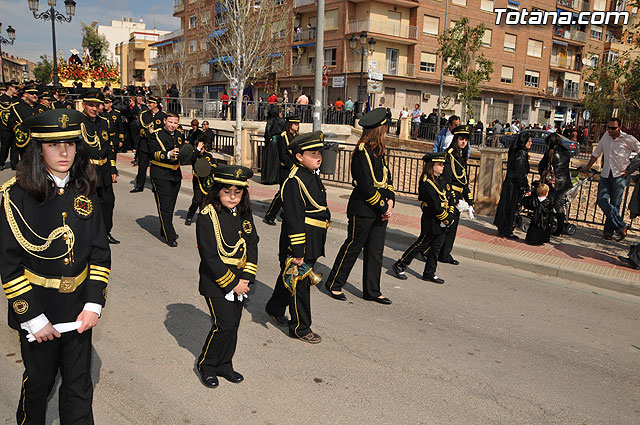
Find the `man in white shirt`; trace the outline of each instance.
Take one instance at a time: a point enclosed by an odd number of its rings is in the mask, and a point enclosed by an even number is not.
[[[520,129],[518,125],[518,121],[516,120],[514,120],[511,125],[510,128],[510,132],[515,134],[518,133],[519,133]]]
[[[421,120],[420,119],[422,113],[420,109],[420,105],[419,104],[415,104],[414,110],[413,110],[411,115],[412,125],[412,138],[417,138],[417,136]]]
[[[617,240],[620,241],[626,237],[628,226],[620,215],[620,206],[625,189],[628,183],[628,177],[625,171],[630,162],[629,156],[633,152],[640,153],[640,142],[634,137],[621,131],[621,122],[619,118],[611,118],[607,124],[607,133],[602,136],[589,161],[585,166],[580,169],[584,171],[589,170],[598,158],[603,154],[603,165],[598,186],[597,204],[606,216],[604,227],[604,239],[611,240],[615,231],[618,235]]]

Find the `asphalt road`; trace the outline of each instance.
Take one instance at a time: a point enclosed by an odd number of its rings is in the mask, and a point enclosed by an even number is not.
[[[94,414],[98,424],[418,424],[640,424],[640,298],[593,288],[468,259],[458,266],[441,265],[437,274],[448,281],[440,286],[419,280],[423,263],[413,262],[408,281],[399,281],[385,272],[405,247],[386,245],[382,292],[393,300],[393,305],[385,306],[361,300],[361,263],[358,259],[347,287],[348,302],[335,301],[317,289],[312,289],[313,329],[324,338],[320,345],[311,345],[289,338],[283,330],[270,323],[263,309],[277,275],[277,240],[280,227],[268,227],[261,222],[262,211],[257,211],[256,226],[261,238],[258,281],[253,284],[242,320],[234,366],[246,379],[239,385],[222,380],[218,389],[205,389],[194,372],[194,364],[211,324],[203,298],[197,292],[199,258],[195,245],[195,226],[185,227],[183,219],[191,199],[181,193],[174,222],[180,236],[178,248],[170,248],[159,240],[159,222],[151,191],[130,195],[128,178],[116,185],[117,204],[113,234],[123,242],[112,248],[112,269],[108,303],[94,333]],[[0,361],[0,423],[14,423],[22,369],[16,332],[0,325],[0,343],[4,360]],[[327,274],[346,233],[330,228],[326,256],[316,270]],[[49,424],[58,424],[56,395],[49,403]],[[8,180],[10,171],[0,172],[0,181]],[[6,303],[0,303],[1,315],[6,318]]]

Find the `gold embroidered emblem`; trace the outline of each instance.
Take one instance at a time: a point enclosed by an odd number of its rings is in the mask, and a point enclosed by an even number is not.
[[[380,206],[384,206],[384,200],[381,200],[379,204]]]
[[[74,290],[75,283],[75,279],[71,277],[61,277],[60,285],[58,289],[59,294],[60,293],[72,293]]]
[[[18,300],[13,303],[13,307],[14,311],[18,314],[23,314],[27,312],[29,307],[27,301],[23,300]]]
[[[117,121],[117,116],[116,115],[112,115],[112,119],[115,121]]]
[[[105,130],[103,130],[101,134],[102,138],[104,141],[108,140],[108,132]]]
[[[66,108],[68,109],[72,109],[71,105],[67,105]]]
[[[160,119],[157,119],[155,122],[155,124],[160,125],[161,123]]]
[[[69,120],[69,118],[67,114],[62,114],[60,118],[57,120],[60,122],[61,126],[62,129],[66,128]]]
[[[74,211],[82,218],[86,218],[90,216],[93,211],[93,207],[92,202],[87,196],[81,195],[74,199]]]
[[[178,144],[182,144],[183,142],[182,138],[180,137],[177,138]]]
[[[247,220],[244,220],[242,224],[243,229],[245,233],[250,234],[252,231],[252,227],[251,223]]]
[[[17,147],[21,148],[25,147],[30,140],[30,132],[22,130],[21,126],[19,125],[15,128],[15,132],[16,142]]]
[[[241,174],[242,174],[242,170],[241,169],[237,169],[235,174],[236,178],[240,178]]]

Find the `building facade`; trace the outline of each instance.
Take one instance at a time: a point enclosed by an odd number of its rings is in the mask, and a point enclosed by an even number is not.
[[[166,31],[154,30],[156,31],[137,31],[131,32],[127,41],[116,44],[116,54],[119,58],[121,81],[123,88],[130,85],[141,86],[149,86],[152,80],[157,78],[155,69],[150,66],[151,61],[157,57],[157,48],[151,45],[157,42],[159,37],[170,32]]]
[[[449,0],[447,18],[445,22],[445,0],[326,0],[324,22],[324,49],[321,60],[328,69],[327,101],[332,104],[339,98],[357,100],[362,64],[365,84],[370,70],[378,77],[382,75],[382,89],[368,97],[371,106],[389,107],[395,117],[405,105],[411,111],[417,103],[423,112],[429,113],[438,107],[440,75],[443,64],[438,52],[439,47],[438,36],[462,17],[468,18],[471,25],[485,24],[486,28],[480,53],[492,61],[494,70],[489,81],[481,83],[482,93],[472,102],[476,121],[488,122],[498,120],[504,123],[516,118],[524,123],[557,125],[580,121],[584,97],[595,85],[588,80],[589,70],[601,60],[617,60],[620,51],[632,44],[626,35],[632,23],[609,22],[604,24],[565,25],[507,25],[504,20],[497,26],[495,8],[504,8],[510,11],[567,11],[575,16],[582,11],[629,11],[633,23],[637,18],[637,9],[628,5],[625,0],[523,0]],[[314,70],[317,59],[316,49],[317,3],[312,0],[289,0],[294,2],[294,22],[273,24],[291,28],[283,42],[281,54],[273,59],[273,70],[277,73],[279,97],[286,92],[290,102],[303,92],[308,95],[313,95]],[[214,99],[226,82],[215,71],[215,64],[207,64],[206,57],[199,57],[202,36],[197,29],[198,13],[203,3],[214,4],[208,0],[175,0],[174,15],[180,19],[185,41],[194,55],[193,62],[200,72],[195,90]],[[371,54],[363,58],[350,47],[349,39],[353,36],[359,38],[363,31],[375,44],[364,43]],[[452,97],[458,83],[454,76],[444,72],[444,97]],[[462,113],[462,105],[454,99],[443,110],[448,115]],[[264,90],[265,84],[256,82],[254,97],[269,95]],[[216,10],[211,6],[212,19],[218,20]]]
[[[11,55],[6,52],[2,52],[1,65],[5,81],[18,81],[18,82],[31,80],[35,78],[33,71],[36,65],[36,64],[25,59]]]
[[[109,43],[109,51],[107,56],[114,64],[119,65],[120,56],[116,52],[116,46],[129,40],[132,32],[136,31],[140,31],[144,32],[146,29],[146,24],[141,20],[138,22],[134,22],[132,17],[127,18],[123,17],[120,21],[116,20],[112,20],[110,25],[97,25],[96,29],[99,34],[104,35]]]

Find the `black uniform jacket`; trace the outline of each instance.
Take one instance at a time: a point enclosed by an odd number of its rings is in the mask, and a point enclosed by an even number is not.
[[[39,105],[37,104],[32,107],[22,100],[12,105],[9,109],[10,112],[7,118],[6,126],[12,131],[17,139],[17,143],[22,143],[20,132],[17,127],[26,119],[35,114],[38,113],[38,109]],[[19,133],[15,133],[17,129]]]
[[[331,217],[326,198],[326,191],[319,175],[296,163],[292,168],[289,176],[283,185],[281,191],[284,213],[282,230],[288,237],[290,254],[295,258],[305,258],[305,260],[314,260],[325,255],[324,248],[327,230]]]
[[[276,136],[276,141],[278,149],[278,154],[280,162],[279,177],[279,183],[283,183],[288,176],[291,169],[295,162],[294,158],[292,154],[289,150],[289,145],[295,136],[292,135],[285,131],[282,132],[282,133]]]
[[[12,111],[12,106],[16,105],[20,100],[16,97],[11,97],[3,93],[0,97],[0,131],[9,132],[10,130],[8,126],[9,121]]]
[[[110,131],[110,136],[116,150],[119,144],[124,142],[124,131],[125,133],[124,119],[121,113],[115,109],[111,109],[109,112],[103,111],[103,116],[109,121]]]
[[[441,226],[441,222],[446,226],[452,225],[452,221],[455,217],[454,212],[455,207],[452,203],[453,198],[450,192],[447,192],[445,184],[440,178],[434,182],[425,175],[423,175],[419,185],[419,200],[422,201],[421,207],[422,209],[422,232],[426,232],[432,234],[439,234],[444,232],[445,228]]]
[[[89,151],[90,161],[96,168],[98,180],[97,186],[108,186],[112,184],[112,174],[117,174],[116,163],[116,155],[110,134],[111,130],[108,120],[99,114],[94,120],[84,114],[84,120],[81,125],[82,133],[82,137],[88,147]]]
[[[223,297],[232,290],[239,283],[239,279],[254,281],[257,272],[258,246],[259,239],[252,216],[243,217],[225,207],[221,207],[221,212],[216,212],[212,205],[207,205],[199,214],[196,224],[196,233],[198,249],[201,260],[199,268],[200,279],[199,284],[200,294],[207,297]],[[234,255],[225,255],[232,253],[236,244],[240,245]],[[240,240],[244,240],[245,246],[241,248]]]
[[[168,152],[177,147],[179,148],[183,143],[183,137],[181,133],[175,130],[173,134],[162,128],[152,134],[150,139],[151,157],[150,177],[155,179],[177,181],[181,181],[182,175],[177,156],[173,159],[169,159]]]
[[[456,157],[454,154],[454,149],[450,147],[446,150],[444,166],[444,170],[441,178],[444,181],[446,189],[450,191],[454,200],[452,205],[457,205],[458,201],[465,200],[469,205],[473,205],[473,195],[470,191],[466,165],[466,161],[463,153],[461,157]]]
[[[352,184],[354,187],[348,203],[347,212],[348,215],[356,215],[368,217],[379,217],[387,211],[389,198],[395,201],[395,194],[393,190],[392,177],[387,165],[384,157],[377,157],[365,147],[364,143],[360,143],[355,149],[352,156],[351,167]]]
[[[166,118],[166,114],[162,111],[160,111],[154,115],[151,111],[147,109],[140,113],[139,120],[141,126],[140,131],[141,141],[138,148],[140,150],[148,153],[152,152],[151,147],[151,142],[153,139],[152,134],[156,131],[163,128],[164,124],[164,118]]]
[[[68,101],[70,100],[65,100],[65,102],[59,101],[61,100],[57,100],[52,103],[53,108],[51,109],[75,109],[74,106],[73,102]]]
[[[61,191],[50,182],[50,198],[43,204],[38,202],[17,184],[11,184],[13,179],[3,185],[5,190],[0,211],[0,250],[2,257],[0,272],[4,291],[9,303],[8,315],[10,327],[19,330],[19,325],[44,313],[52,324],[75,321],[87,301],[105,306],[107,294],[107,288],[110,271],[110,252],[98,198],[94,194],[87,197],[79,194],[71,183]],[[63,293],[55,289],[42,286],[30,272],[43,278],[58,279],[64,276],[68,278],[87,275],[73,292]],[[39,246],[46,242],[36,237],[33,232],[45,238],[55,229],[63,225],[63,217],[66,213],[64,223],[71,228],[74,238],[66,238],[61,234],[43,251],[30,252],[23,248],[24,241]],[[67,240],[74,240],[71,261],[66,261]],[[16,237],[12,229],[15,225],[24,239]],[[7,209],[12,214],[8,218]],[[34,231],[28,230],[26,223]]]

